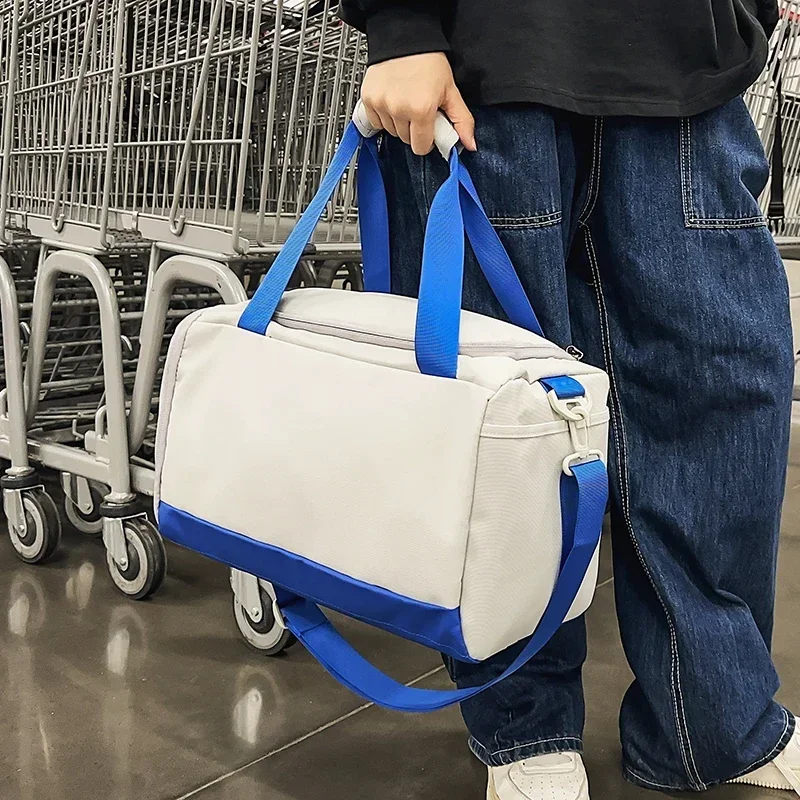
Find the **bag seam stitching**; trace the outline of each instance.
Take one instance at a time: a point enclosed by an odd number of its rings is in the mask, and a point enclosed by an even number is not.
[[[465,639],[463,623],[464,585],[467,564],[469,556],[472,522],[475,509],[476,491],[480,452],[481,434],[491,400],[496,396],[497,390],[491,397],[487,398],[476,438],[475,455],[475,466],[472,485],[472,499],[467,525],[466,540],[459,595],[459,617],[461,628],[461,637],[468,655],[470,651]]]
[[[163,451],[161,459],[160,468],[154,478],[157,483],[159,502],[162,498],[162,488],[163,484],[162,477],[167,458],[169,426],[173,408],[175,394],[177,387],[177,378],[181,361],[184,355],[185,351],[186,342],[190,332],[197,322],[202,319],[202,313],[198,313],[196,317],[188,324],[184,333],[179,353],[172,376],[172,384],[169,397],[169,401],[167,405],[165,418],[163,422],[165,429]],[[162,422],[162,413],[161,404],[159,401],[159,422]],[[162,387],[164,380],[164,375],[162,375]]]
[[[350,618],[358,620],[388,631],[406,634],[403,638],[425,642],[429,643],[432,649],[441,650],[443,643],[434,641],[427,637],[415,631],[411,631],[391,623],[387,623],[368,618],[364,615],[357,615],[327,600],[323,600],[305,590],[300,596],[313,602],[320,606],[340,613]],[[459,608],[450,608],[425,601],[418,600],[408,595],[402,595],[410,600],[425,604],[446,611],[455,611]],[[249,540],[259,546],[270,546],[249,536],[232,531],[235,534]],[[216,560],[212,554],[202,549],[197,549],[196,552]],[[369,584],[386,591],[393,591],[374,583]],[[262,576],[256,576],[264,580],[270,580]],[[289,592],[293,591],[290,587],[286,587]]]
[[[480,434],[480,438],[497,439],[534,439],[552,435],[564,434],[569,432],[569,426],[567,421],[552,420],[535,423],[528,425],[506,425],[491,423],[483,423]],[[605,425],[610,421],[607,413],[597,412],[590,416],[587,428],[593,428]],[[556,426],[560,427],[550,427],[540,432],[533,432],[545,426]]]

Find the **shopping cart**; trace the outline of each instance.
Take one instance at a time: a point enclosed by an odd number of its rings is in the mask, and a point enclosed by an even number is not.
[[[281,0],[6,0],[0,7],[0,83],[3,133],[0,196],[0,240],[7,249],[28,241],[34,254],[26,270],[0,263],[6,388],[0,394],[0,455],[11,461],[2,486],[15,549],[27,561],[43,560],[58,546],[58,515],[32,463],[62,472],[66,516],[79,531],[104,537],[110,574],[119,588],[131,597],[145,597],[157,588],[165,572],[162,542],[136,499],[153,491],[152,438],[157,406],[154,400],[167,340],[178,321],[200,303],[242,301],[252,292],[316,188],[352,110],[365,61],[363,37],[337,22],[332,2],[293,2]],[[328,207],[324,229],[308,250],[299,281],[330,284],[338,277],[359,288],[360,276],[353,175]],[[250,578],[233,575],[257,628],[267,618],[253,611],[252,591],[259,600],[262,590]],[[38,502],[42,509],[28,515],[26,504]]]
[[[779,21],[770,41],[767,66],[757,81],[746,93],[745,99],[771,163],[771,182],[761,199],[764,214],[769,218],[781,250],[797,248],[796,241],[800,241],[800,128],[800,3],[796,0],[781,0]]]
[[[745,95],[747,104],[770,160],[770,183],[761,198],[762,209],[772,228],[778,248],[786,265],[790,289],[790,301],[796,353],[795,364],[800,363],[800,337],[800,284],[797,277],[800,254],[800,2],[796,0],[779,0],[780,15],[778,24],[770,40],[767,66],[758,80]],[[794,399],[800,399],[800,375],[796,369]]]

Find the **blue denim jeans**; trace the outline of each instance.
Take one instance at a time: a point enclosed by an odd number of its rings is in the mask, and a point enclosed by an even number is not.
[[[708,113],[687,119],[587,118],[535,105],[479,108],[476,113],[478,152],[462,156],[550,339],[582,351],[586,360],[607,370],[611,378],[612,441],[610,446],[612,542],[617,613],[625,652],[635,678],[623,700],[620,721],[625,776],[634,783],[661,790],[702,790],[768,762],[787,744],[795,718],[773,699],[779,684],[770,654],[780,513],[787,461],[793,366],[787,284],[782,264],[756,201],[769,173],[763,150],[743,102],[739,99]],[[462,705],[474,753],[490,766],[552,751],[581,750],[584,713],[581,674],[587,647],[583,618],[565,624],[540,655],[514,676]],[[439,154],[418,159],[401,143],[387,136],[380,146],[390,205],[394,291],[414,296],[418,286],[424,219],[435,189],[447,173]],[[472,311],[504,316],[471,256],[466,267],[464,305]],[[447,663],[458,686],[481,684],[504,669],[520,645],[481,664]]]

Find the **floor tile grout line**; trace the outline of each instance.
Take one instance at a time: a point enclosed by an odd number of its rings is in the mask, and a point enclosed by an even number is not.
[[[271,751],[204,784],[173,799],[176,800],[187,800],[198,795],[202,792],[266,760],[310,739],[372,707],[374,703],[369,702],[358,707],[283,745]],[[439,666],[423,674],[406,684],[408,686],[412,686],[442,671],[445,666]],[[613,575],[597,584],[597,590],[613,582]]]
[[[198,787],[173,799],[176,800],[187,800],[198,795],[202,792],[266,760],[308,740],[313,737],[351,718],[375,705],[374,703],[370,702],[364,704],[317,728],[247,763],[213,779]],[[441,665],[419,676],[406,684],[406,686],[412,686],[444,670],[445,666]]]

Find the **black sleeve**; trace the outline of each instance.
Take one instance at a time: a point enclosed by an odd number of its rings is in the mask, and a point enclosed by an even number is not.
[[[779,19],[778,0],[757,0],[758,16],[759,21],[763,26],[767,36],[771,35],[777,25]]]
[[[340,7],[340,16],[346,22],[367,34],[370,64],[404,56],[428,52],[448,51],[449,46],[443,31],[439,5],[435,0],[342,0]]]

